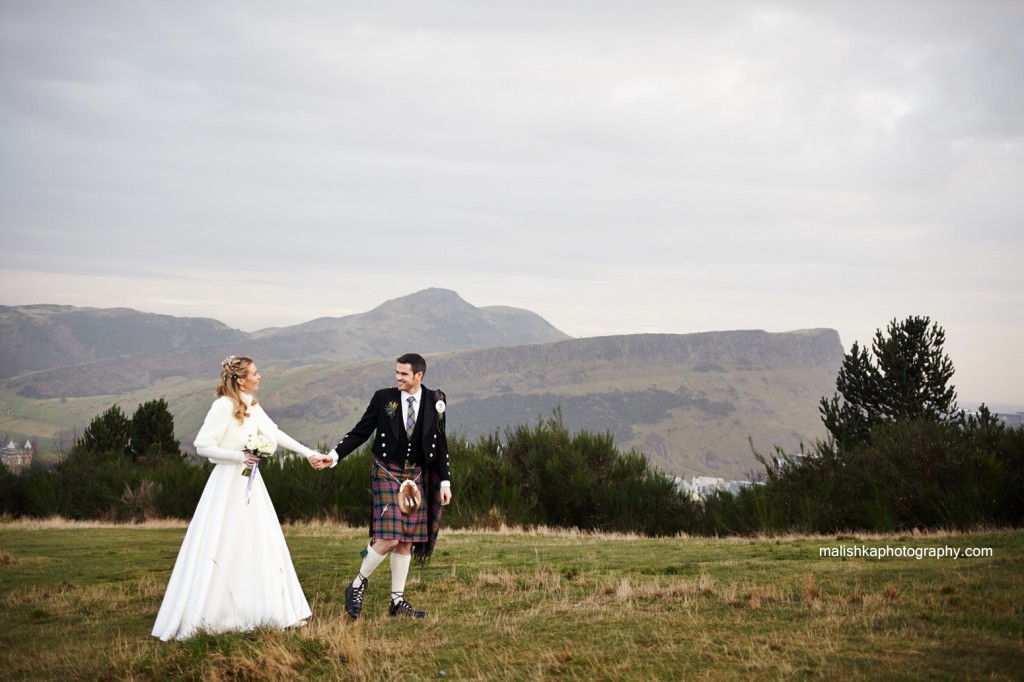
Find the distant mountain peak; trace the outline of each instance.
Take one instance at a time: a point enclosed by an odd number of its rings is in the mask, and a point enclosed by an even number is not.
[[[446,307],[472,308],[473,306],[463,299],[457,292],[447,289],[434,287],[421,290],[417,292],[393,299],[389,299],[366,314],[371,314],[377,311],[395,308],[406,310],[418,309],[423,310],[431,310]]]
[[[436,287],[429,287],[401,298],[414,299],[446,300],[455,301],[466,303],[456,291],[444,288]]]

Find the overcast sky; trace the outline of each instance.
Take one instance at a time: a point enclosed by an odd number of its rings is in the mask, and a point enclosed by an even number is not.
[[[534,311],[571,336],[750,329],[835,328],[847,349],[897,318],[925,314],[944,327],[960,400],[1024,403],[1024,137],[1024,4],[1018,0],[737,1],[623,0],[193,2],[0,0],[0,304],[56,303],[215,318],[246,331],[359,312],[428,287],[448,287],[476,306],[509,305]]]

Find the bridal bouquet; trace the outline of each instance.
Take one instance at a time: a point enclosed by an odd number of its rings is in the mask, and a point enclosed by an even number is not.
[[[253,434],[248,437],[243,447],[243,451],[248,454],[255,455],[260,459],[272,456],[276,448],[264,436],[257,434]],[[249,477],[245,492],[246,504],[249,504],[251,490],[259,464],[259,459],[251,468],[247,467],[243,470],[242,475]]]
[[[244,453],[258,456],[260,459],[272,456],[275,450],[274,446],[263,436],[259,434],[253,434],[248,437],[243,448]],[[251,469],[247,467],[242,472],[242,476],[251,476],[252,472],[258,468],[259,462],[257,462]]]

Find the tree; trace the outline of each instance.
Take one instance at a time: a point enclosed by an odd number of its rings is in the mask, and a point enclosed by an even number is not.
[[[119,406],[115,404],[100,415],[94,418],[86,428],[81,439],[74,444],[71,452],[88,452],[96,455],[110,453],[126,454],[132,431],[132,424],[123,413]]]
[[[174,435],[174,420],[165,400],[160,399],[149,401],[139,405],[131,420],[131,439],[130,450],[136,459],[150,455],[156,456],[165,455],[180,456],[180,444]]]
[[[887,336],[877,329],[872,346],[872,354],[855,342],[850,353],[845,356],[836,381],[838,392],[831,399],[821,398],[820,410],[825,427],[840,446],[869,442],[871,428],[881,423],[920,420],[948,422],[958,418],[955,388],[948,384],[954,373],[953,364],[943,350],[945,335],[943,329],[926,317],[911,316],[902,322],[892,321],[887,328]]]

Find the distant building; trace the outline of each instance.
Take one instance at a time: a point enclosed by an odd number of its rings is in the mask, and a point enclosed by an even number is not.
[[[699,476],[692,476],[689,482],[683,479],[677,479],[677,486],[682,489],[684,493],[688,494],[694,501],[699,501],[711,496],[716,490],[727,490],[727,484],[725,479],[717,477]]]
[[[14,472],[18,472],[31,466],[34,450],[30,441],[26,441],[23,447],[17,447],[12,439],[0,452],[0,461],[10,470]]]
[[[733,495],[738,495],[742,489],[754,485],[753,481],[745,480],[732,480],[727,483],[727,490]]]
[[[744,488],[756,485],[763,485],[763,482],[754,482],[747,480],[727,480],[719,477],[699,476],[695,475],[688,481],[679,477],[675,479],[676,487],[682,491],[695,501],[699,502],[708,498],[718,491],[726,492],[733,495],[737,495]]]
[[[1004,425],[1008,428],[1014,429],[1024,427],[1024,412],[993,412],[992,415]],[[978,417],[981,413],[976,410],[965,410],[964,412],[969,416]]]
[[[1008,428],[1020,428],[1024,423],[1024,412],[1018,412],[1014,414],[1006,413],[1000,413],[996,415]]]

